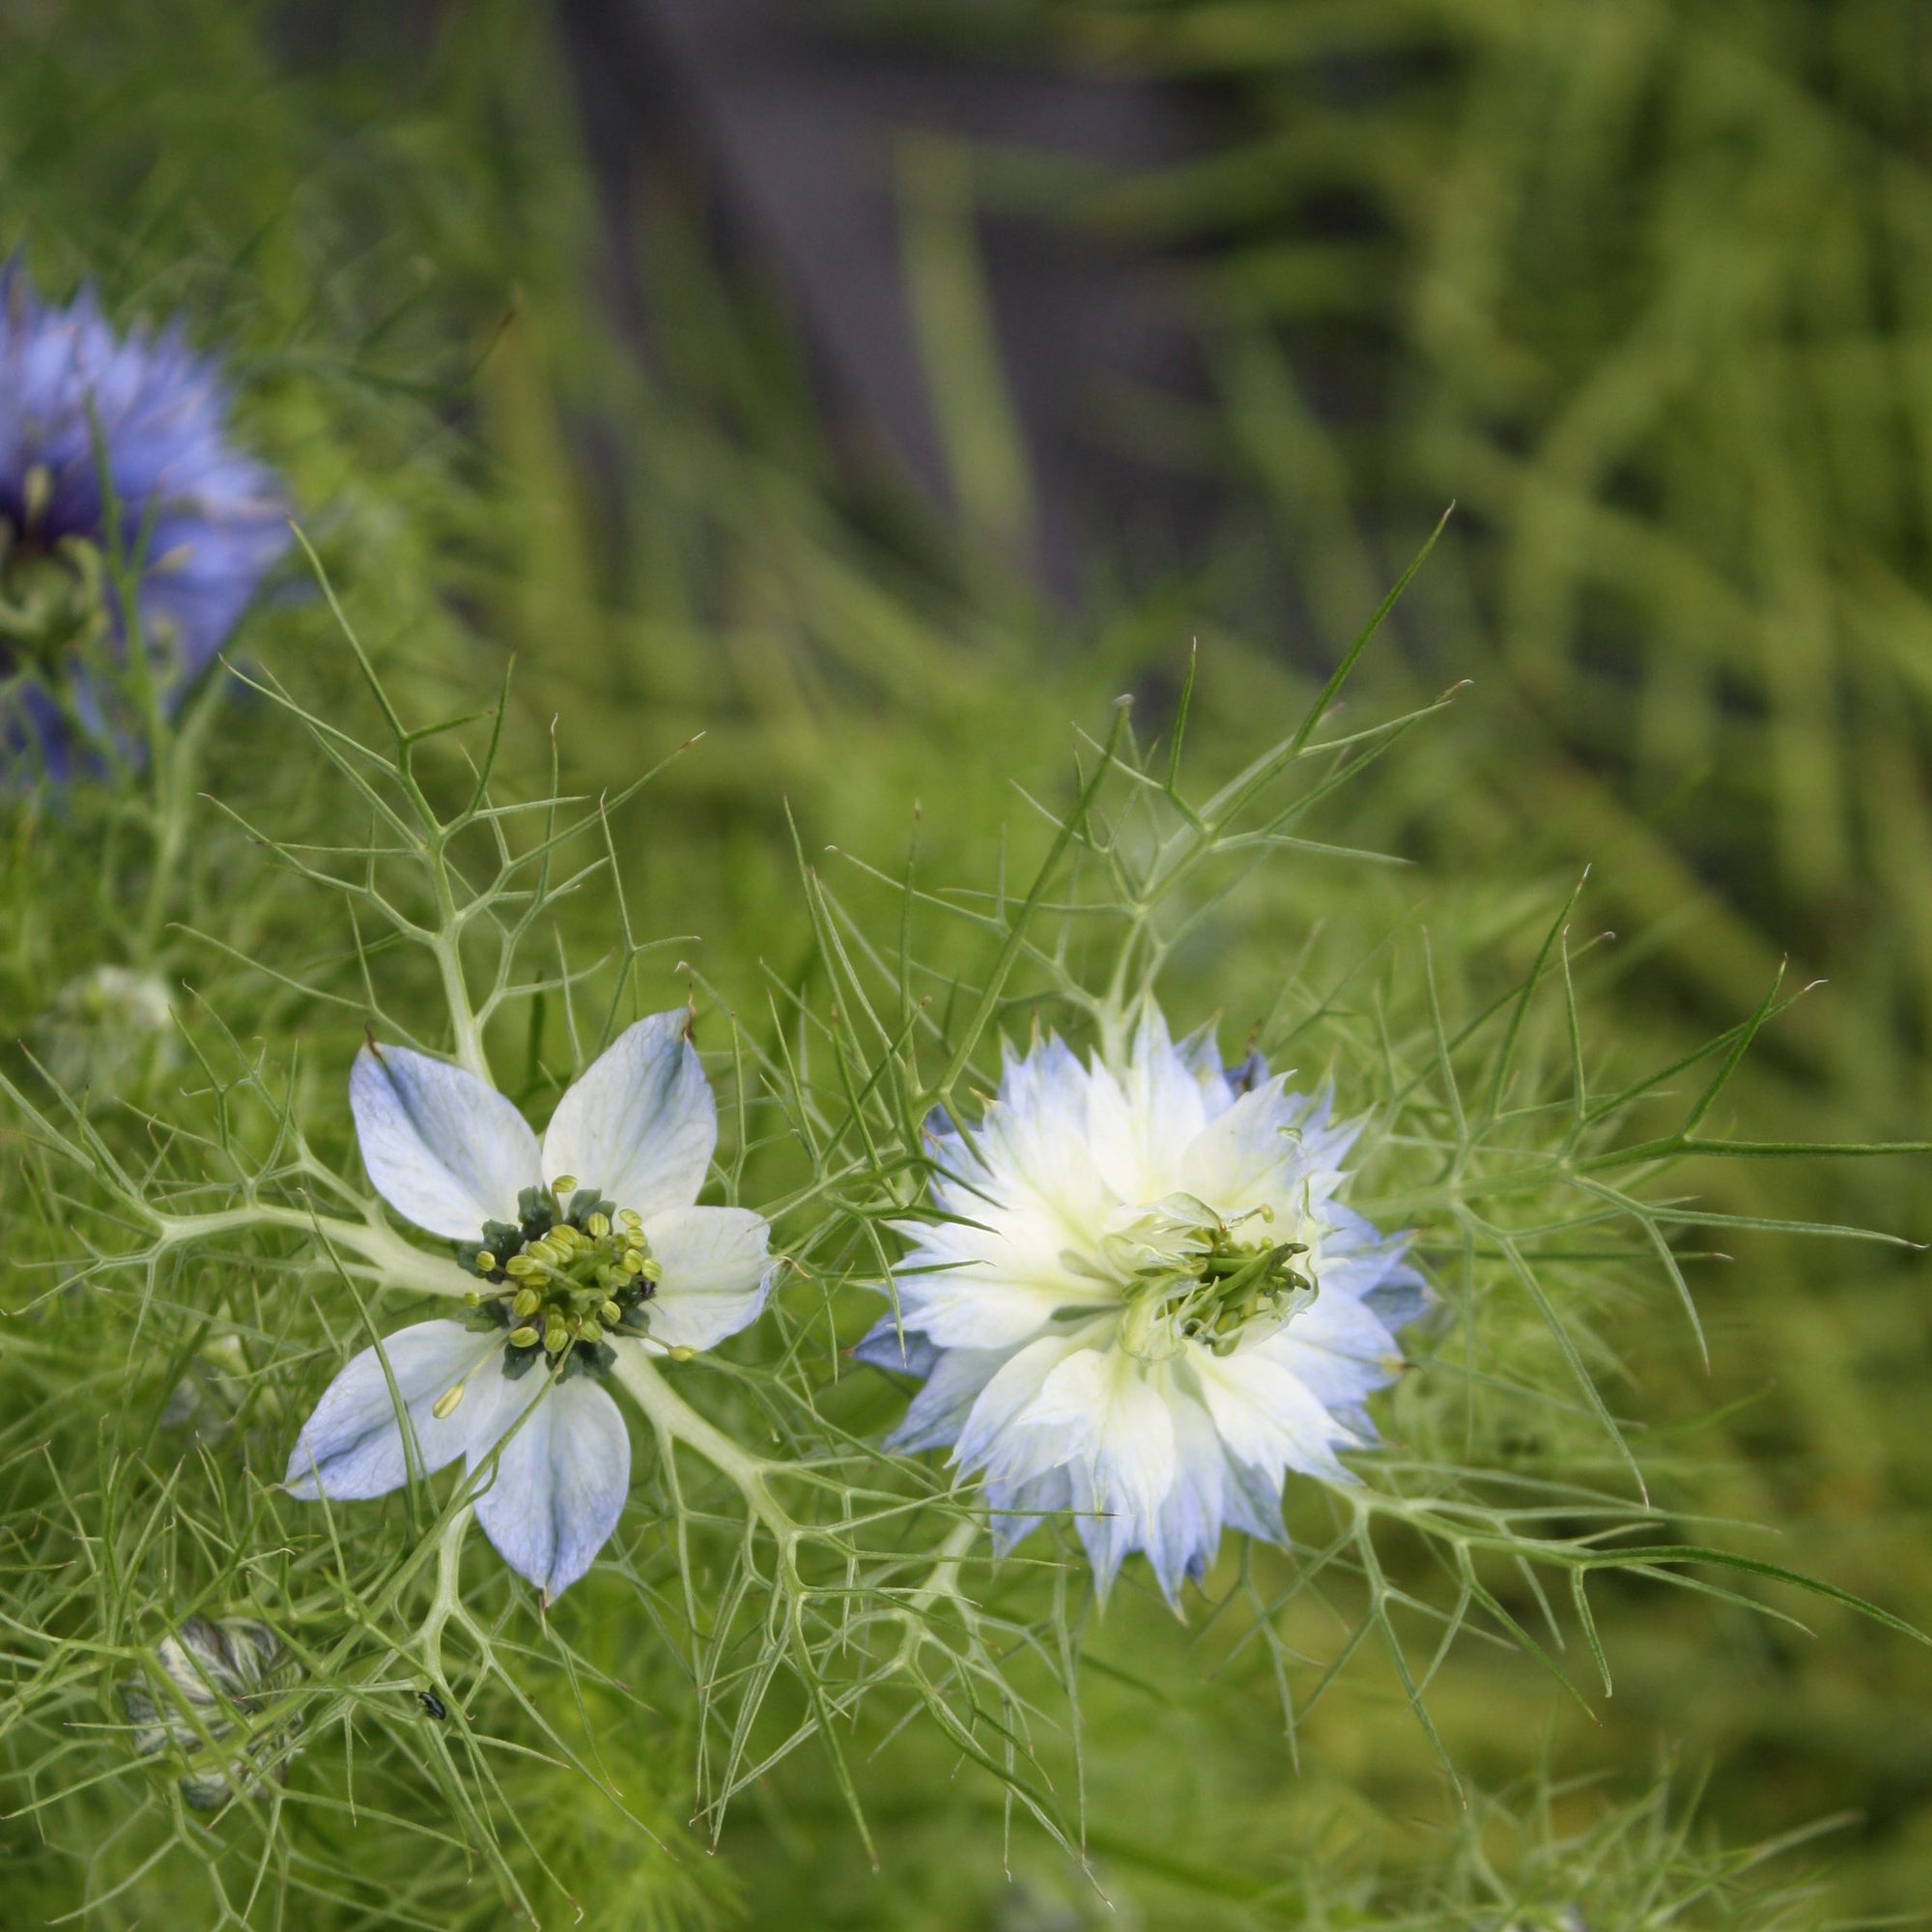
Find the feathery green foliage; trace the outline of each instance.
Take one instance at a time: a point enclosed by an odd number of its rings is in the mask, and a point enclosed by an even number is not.
[[[1659,6],[1559,38],[1503,7],[1057,9],[1054,33],[1244,91],[1261,135],[1184,177],[1108,188],[1093,211],[1133,234],[1218,232],[1208,327],[1228,403],[1198,440],[1255,479],[1336,677],[1305,679],[1183,590],[1059,624],[986,559],[880,526],[818,446],[794,359],[670,208],[638,244],[670,322],[651,378],[610,336],[580,277],[593,216],[542,23],[508,6],[448,18],[405,82],[353,8],[325,56],[292,57],[270,8],[49,6],[1,27],[0,171],[14,240],[50,284],[92,274],[123,314],[185,307],[236,357],[246,431],[287,472],[357,648],[301,568],[148,777],[61,797],[9,796],[0,912],[10,1316],[0,1345],[10,1922],[487,1925],[511,1908],[608,1924],[1822,1926],[1833,1908],[1771,1837],[1863,1790],[1889,1806],[1817,1851],[1863,1903],[1913,1903],[1912,1747],[1874,1750],[1917,1671],[1924,1579],[1908,1545],[1824,1535],[1910,1492],[1909,1272],[1866,1229],[1912,1231],[1916,1159],[1825,1161],[1919,1135],[1909,948],[1873,927],[1911,907],[1858,881],[1911,876],[1913,549],[1896,495],[1789,454],[1911,404],[1911,353],[1776,333],[1736,367],[1737,311],[1700,304],[1695,188],[1721,203],[1734,128],[1817,129],[1773,77],[1804,65],[1779,10],[1734,27]],[[990,1567],[972,1492],[876,1447],[898,1393],[846,1359],[923,1178],[923,1117],[991,1083],[1000,1036],[1050,1023],[1084,1043],[1154,974],[1181,1019],[1210,1016],[1369,1116],[1359,1206],[1410,1228],[1441,1305],[1355,1490],[1291,1489],[1295,1555],[1230,1545],[1182,1627],[1132,1573],[1101,1617],[1063,1530]],[[385,1219],[355,1161],[342,1082],[365,1024],[483,1068],[537,1118],[623,1018],[692,994],[727,1125],[716,1190],[768,1211],[792,1265],[767,1323],[719,1355],[629,1378],[640,1454],[630,1511],[599,1569],[547,1616],[483,1547],[448,1476],[374,1505],[296,1506],[273,1489],[298,1424],[343,1357],[462,1277]],[[162,1640],[194,1616],[261,1623],[283,1661],[265,1689],[174,1697],[170,1744],[145,1756],[128,1683],[170,1699]],[[1684,1738],[1746,1853],[1714,1848],[1647,1770],[1657,1728]],[[954,233],[927,228],[938,358],[987,352]],[[1377,412],[1334,421],[1324,371],[1395,317]],[[1841,205],[1911,211],[1912,164],[1847,143]],[[1464,505],[1359,667],[1360,626],[1450,495]],[[1321,250],[1269,235],[1340,182],[1377,213]],[[159,976],[177,1009],[167,1030],[85,991],[101,964]],[[913,223],[958,214],[956,156],[908,177]],[[1616,1769],[1614,1791],[1515,1779],[1544,1752]],[[1855,981],[1793,1007],[1776,977],[1784,951]],[[990,464],[981,534],[1004,542],[1026,491]],[[244,1762],[226,1808],[197,1810],[183,1777]],[[1776,1725],[1785,1791],[1726,1753]],[[1822,194],[1839,148],[1810,132],[1789,181]],[[1063,733],[1129,685],[1154,696],[1094,735]],[[1857,1349],[1889,1351],[1896,1391],[1874,1406]],[[1876,34],[1805,79],[1829,102]],[[1351,48],[1375,85],[1330,99]],[[1794,239],[1781,286],[1818,287]]]

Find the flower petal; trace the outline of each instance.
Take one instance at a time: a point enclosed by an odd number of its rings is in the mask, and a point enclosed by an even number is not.
[[[453,1321],[432,1321],[402,1329],[355,1356],[330,1384],[300,1432],[288,1464],[284,1487],[299,1499],[367,1499],[402,1487],[409,1469],[398,1400],[412,1431],[421,1472],[434,1473],[464,1450],[473,1417],[473,1383],[452,1414],[440,1422],[431,1411],[448,1388],[465,1381],[501,1343],[498,1336],[474,1334]],[[495,1372],[483,1366],[476,1381]]]
[[[1200,1350],[1190,1359],[1208,1408],[1231,1457],[1263,1472],[1278,1492],[1289,1468],[1342,1484],[1353,1480],[1335,1458],[1334,1447],[1353,1445],[1353,1433],[1328,1410],[1297,1376],[1262,1347],[1221,1358]]]
[[[689,1014],[681,1009],[649,1017],[628,1028],[562,1096],[544,1138],[542,1166],[547,1181],[570,1175],[618,1205],[645,1216],[694,1203],[703,1183],[717,1138],[715,1100],[688,1036]]]
[[[1201,1405],[1178,1389],[1169,1393],[1167,1406],[1176,1438],[1176,1468],[1172,1486],[1148,1529],[1144,1545],[1166,1601],[1177,1607],[1182,1578],[1200,1581],[1217,1550],[1226,1509],[1224,1497],[1226,1460],[1216,1429]]]
[[[1094,1162],[1123,1204],[1155,1203],[1174,1190],[1184,1150],[1208,1122],[1208,1097],[1202,1083],[1173,1044],[1163,1017],[1151,998],[1143,1006],[1127,1065],[1118,1070],[1096,1065],[1089,1089],[1088,1131]]]
[[[643,1224],[646,1241],[664,1272],[647,1306],[651,1338],[668,1347],[709,1348],[751,1323],[763,1308],[775,1264],[769,1254],[769,1226],[760,1216],[743,1208],[680,1207],[648,1216]]]
[[[494,1471],[476,1500],[476,1518],[504,1560],[553,1601],[586,1572],[614,1528],[628,1493],[631,1451],[628,1434],[614,1402],[594,1380],[582,1376],[554,1386],[541,1380],[539,1370],[524,1379],[539,1384],[533,1402],[506,1404],[498,1414],[523,1423],[501,1446]],[[490,1443],[471,1444],[470,1467],[478,1467],[503,1432],[498,1431]]]
[[[1016,1415],[1036,1399],[1047,1378],[1082,1342],[1077,1334],[1052,1334],[1037,1337],[1009,1357],[987,1382],[962,1425],[952,1459],[965,1472],[984,1471],[989,1489],[1018,1489],[1048,1468],[1065,1463],[1071,1450],[1056,1435],[1046,1432],[1029,1432],[1012,1427]]]
[[[1060,1432],[1073,1452],[1091,1458],[1099,1509],[1132,1519],[1136,1525],[1150,1523],[1172,1487],[1176,1470],[1177,1449],[1173,1418],[1158,1383],[1166,1381],[1166,1371],[1152,1372],[1122,1349],[1079,1349],[1055,1368],[1015,1422],[1020,1427]]]
[[[1006,1359],[998,1350],[953,1350],[938,1353],[928,1378],[913,1399],[903,1419],[887,1438],[886,1447],[905,1453],[951,1446],[956,1440],[975,1403]]]
[[[349,1086],[363,1161],[379,1193],[399,1212],[421,1229],[453,1239],[476,1239],[487,1220],[516,1221],[519,1192],[542,1179],[536,1139],[513,1102],[461,1067],[401,1047],[364,1047],[357,1056]]]

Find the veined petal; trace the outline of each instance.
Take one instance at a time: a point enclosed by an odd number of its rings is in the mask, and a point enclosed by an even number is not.
[[[288,1465],[284,1486],[298,1498],[368,1499],[402,1487],[410,1469],[403,1432],[405,1415],[413,1435],[421,1473],[435,1473],[464,1450],[474,1415],[474,1385],[497,1375],[485,1359],[500,1348],[500,1336],[474,1334],[455,1321],[432,1321],[402,1329],[355,1355],[329,1385],[299,1434]],[[432,1414],[437,1401],[458,1383],[467,1389],[455,1411],[440,1421]]]
[[[556,1385],[542,1382],[522,1425],[502,1442],[496,1464],[475,1503],[477,1520],[506,1562],[553,1601],[585,1573],[617,1523],[630,1484],[630,1441],[621,1414],[609,1395],[591,1378],[581,1376]],[[494,1442],[471,1447],[471,1468],[485,1461]],[[520,1410],[508,1404],[504,1409],[514,1422]]]
[[[1050,1513],[1067,1511],[1071,1506],[1071,1490],[1067,1468],[1061,1464],[1013,1487],[987,1483],[985,1495],[992,1506],[989,1530],[995,1555],[1006,1555]]]
[[[1117,1293],[1110,1284],[1071,1272],[1059,1258],[1027,1239],[1027,1229],[1003,1215],[998,1231],[955,1225],[901,1224],[899,1232],[912,1236],[916,1245],[895,1269],[904,1320],[943,1347],[1009,1348],[1035,1336],[1060,1309],[1085,1304],[1111,1305]]]
[[[516,1221],[520,1191],[542,1180],[536,1138],[513,1102],[461,1067],[401,1047],[364,1047],[356,1056],[349,1090],[363,1161],[377,1191],[404,1217],[428,1232],[453,1239],[476,1239],[486,1220]]]
[[[774,1264],[769,1253],[769,1227],[760,1215],[739,1208],[679,1207],[649,1215],[644,1222],[645,1238],[664,1272],[648,1304],[650,1337],[668,1347],[709,1348],[751,1323],[764,1307]]]
[[[1016,1426],[1059,1433],[1074,1454],[1091,1459],[1102,1510],[1147,1521],[1157,1511],[1173,1484],[1177,1463],[1174,1423],[1162,1390],[1168,1372],[1148,1366],[1120,1348],[1087,1349],[1069,1354],[1045,1379],[1037,1397],[1015,1418]]]
[[[1277,1210],[1299,1211],[1303,1185],[1312,1172],[1300,1131],[1309,1109],[1305,1098],[1285,1093],[1282,1076],[1275,1076],[1240,1097],[1209,1122],[1185,1147],[1178,1166],[1183,1187],[1225,1209],[1245,1210],[1264,1206]]]
[[[916,1394],[901,1423],[887,1439],[887,1446],[905,1453],[951,1445],[956,1440],[974,1405],[1007,1358],[997,1350],[952,1350],[938,1354],[925,1382]]]
[[[1201,1082],[1172,1042],[1164,1020],[1151,999],[1143,1006],[1128,1065],[1118,1074],[1104,1066],[1095,1066],[1089,1089],[1088,1127],[1094,1162],[1122,1203],[1151,1204],[1174,1191],[1184,1150],[1208,1122],[1208,1096]]]
[[[1204,1350],[1189,1359],[1208,1411],[1231,1456],[1264,1472],[1278,1492],[1288,1468],[1339,1483],[1352,1480],[1334,1456],[1334,1444],[1349,1442],[1352,1434],[1332,1415],[1295,1375],[1264,1350],[1256,1349],[1221,1358]]]
[[[1322,1293],[1282,1330],[1257,1345],[1254,1351],[1279,1362],[1320,1402],[1331,1409],[1359,1406],[1366,1396],[1388,1384],[1400,1371],[1401,1359],[1396,1345],[1378,1317],[1360,1301],[1330,1292],[1324,1275]]]
[[[952,1459],[966,1470],[985,1469],[989,1484],[1015,1486],[1066,1460],[1067,1450],[1056,1437],[1041,1432],[1024,1432],[1010,1427],[1017,1413],[1032,1402],[1050,1374],[1082,1343],[1078,1336],[1055,1334],[1037,1338],[1009,1358],[991,1378],[967,1415]]]
[[[649,1017],[629,1027],[561,1097],[543,1140],[542,1170],[547,1182],[568,1175],[624,1208],[645,1216],[695,1202],[706,1176],[717,1137],[715,1099],[688,1036],[689,1014],[681,1009]]]
[[[1171,1489],[1150,1527],[1146,1547],[1160,1588],[1170,1605],[1177,1605],[1182,1580],[1190,1577],[1199,1582],[1218,1548],[1221,1525],[1225,1516],[1226,1461],[1220,1438],[1203,1406],[1176,1387],[1166,1398],[1176,1444],[1175,1473]]]

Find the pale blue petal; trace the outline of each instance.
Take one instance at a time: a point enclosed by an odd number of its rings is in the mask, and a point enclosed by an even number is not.
[[[646,1307],[651,1338],[667,1346],[706,1350],[750,1324],[763,1309],[776,1264],[769,1253],[769,1226],[759,1215],[742,1208],[683,1207],[646,1216],[643,1227],[650,1253],[662,1265],[662,1275]]]
[[[630,1443],[621,1414],[609,1395],[591,1378],[581,1376],[555,1386],[539,1382],[538,1399],[499,1450],[496,1466],[476,1501],[476,1518],[504,1560],[553,1601],[588,1570],[618,1521],[629,1488]],[[471,1452],[472,1467],[484,1461],[488,1451],[480,1445]],[[538,1380],[539,1371],[524,1379]]]
[[[704,1182],[718,1134],[714,1097],[689,1036],[690,1014],[681,1009],[651,1016],[629,1027],[560,1099],[544,1139],[542,1165],[547,1182],[568,1175],[617,1205],[645,1216],[694,1204]]]
[[[1065,1513],[1070,1507],[1071,1492],[1066,1468],[1057,1466],[1015,1486],[987,1484],[986,1496],[993,1509],[990,1520],[991,1543],[996,1556],[1005,1556],[1048,1515]]]
[[[887,1446],[906,1453],[952,1446],[958,1439],[974,1405],[1008,1357],[1004,1350],[953,1350],[940,1354],[927,1381],[913,1400],[903,1420],[888,1438]]]
[[[882,1317],[850,1352],[855,1360],[890,1372],[900,1373],[923,1378],[932,1374],[942,1351],[926,1337],[889,1315]]]
[[[1068,1464],[1069,1497],[1077,1531],[1087,1552],[1098,1599],[1104,1604],[1127,1555],[1138,1546],[1138,1524],[1105,1494],[1096,1481],[1091,1464],[1084,1462]]]
[[[1227,1524],[1264,1541],[1285,1547],[1289,1541],[1283,1518],[1280,1484],[1271,1481],[1265,1473],[1229,1455],[1223,1465],[1222,1509]]]
[[[478,1238],[486,1220],[517,1221],[519,1193],[541,1180],[537,1142],[513,1102],[461,1067],[401,1047],[364,1047],[357,1055],[349,1086],[363,1162],[377,1190],[404,1217],[429,1232],[458,1240]]]
[[[1233,1103],[1236,1091],[1219,1054],[1215,1023],[1208,1022],[1176,1045],[1175,1052],[1201,1089],[1208,1118],[1211,1120]]]
[[[1201,1579],[1218,1548],[1224,1512],[1224,1455],[1213,1426],[1200,1405],[1177,1392],[1170,1399],[1177,1452],[1175,1478],[1151,1524],[1145,1547],[1165,1599],[1176,1606],[1183,1578]]]
[[[499,1336],[473,1334],[455,1321],[432,1321],[400,1330],[355,1356],[330,1384],[301,1431],[288,1463],[285,1487],[299,1499],[368,1499],[402,1487],[410,1472],[401,1418],[406,1415],[415,1442],[418,1469],[426,1475],[443,1467],[465,1449],[476,1411],[475,1390],[497,1373],[483,1359],[501,1346]],[[455,1412],[439,1422],[432,1411],[439,1398],[460,1382],[467,1390]]]
[[[1429,1311],[1431,1299],[1425,1281],[1413,1268],[1399,1264],[1392,1267],[1380,1282],[1362,1295],[1362,1305],[1372,1311],[1392,1336],[1419,1320]]]

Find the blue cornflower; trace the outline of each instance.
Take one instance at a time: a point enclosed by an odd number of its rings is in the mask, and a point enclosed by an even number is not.
[[[68,766],[77,739],[128,743],[133,722],[113,688],[127,627],[108,569],[118,551],[135,581],[139,628],[163,706],[172,704],[222,645],[288,540],[286,502],[276,474],[234,445],[225,430],[228,391],[217,363],[192,351],[179,321],[158,331],[115,332],[90,289],[60,306],[40,299],[15,262],[0,267],[0,754],[35,748],[56,775]]]

